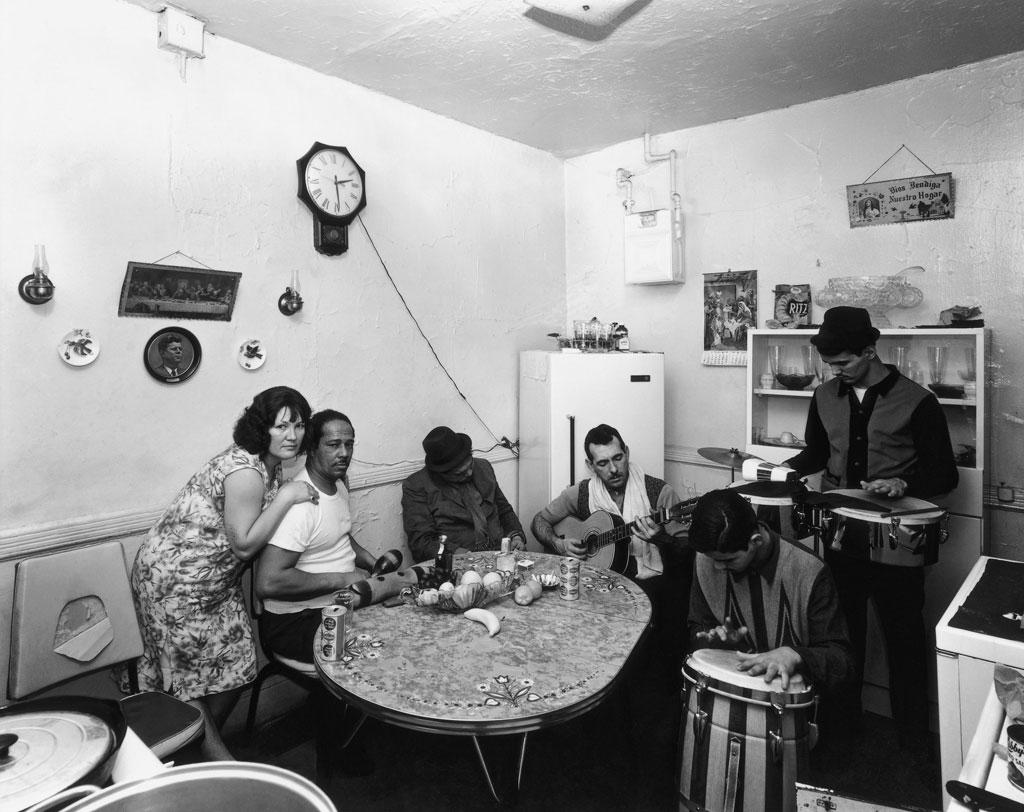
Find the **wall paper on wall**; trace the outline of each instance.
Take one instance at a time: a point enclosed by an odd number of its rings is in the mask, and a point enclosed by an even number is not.
[[[746,366],[747,331],[757,325],[757,270],[704,274],[704,330],[702,364],[720,366]]]

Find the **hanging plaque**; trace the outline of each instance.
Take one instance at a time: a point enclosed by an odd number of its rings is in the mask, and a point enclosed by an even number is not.
[[[871,225],[944,219],[952,219],[954,212],[951,172],[890,180],[868,182],[846,187],[850,222],[851,228]]]

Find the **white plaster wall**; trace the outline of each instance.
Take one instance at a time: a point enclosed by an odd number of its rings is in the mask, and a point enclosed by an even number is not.
[[[759,327],[770,314],[773,287],[781,283],[809,283],[818,290],[833,276],[895,273],[908,266],[923,265],[925,273],[912,279],[926,294],[919,308],[889,312],[894,325],[936,324],[940,310],[955,304],[980,305],[993,339],[988,381],[992,409],[989,481],[1024,484],[1024,320],[1024,53],[871,90],[714,125],[654,136],[653,152],[677,151],[677,184],[682,195],[685,225],[686,285],[642,287],[623,285],[622,193],[614,183],[618,166],[634,172],[636,211],[668,206],[667,164],[644,165],[642,133],[635,140],[566,162],[566,220],[567,318],[599,318],[627,323],[635,348],[665,351],[667,387],[666,442],[671,446],[735,446],[744,444],[744,368],[702,367],[702,273],[758,269]],[[850,229],[846,212],[845,187],[869,176],[904,143],[936,172],[952,172],[957,200],[954,220]],[[903,152],[876,179],[929,173]]]
[[[332,259],[313,251],[311,217],[296,196],[296,160],[316,140],[348,146],[367,173],[366,227],[420,324],[472,406],[495,435],[515,436],[518,350],[541,346],[564,315],[564,224],[559,161],[548,155],[218,38],[206,36],[206,59],[189,61],[183,82],[176,56],[156,48],[157,16],[114,0],[5,0],[0,11],[0,306],[0,405],[2,446],[0,531],[100,514],[161,508],[201,463],[228,444],[234,420],[255,393],[271,385],[294,385],[317,407],[341,408],[357,428],[359,472],[381,472],[397,461],[422,459],[421,437],[442,422],[471,434],[478,449],[495,442],[438,367],[358,224],[349,229],[349,253]],[[243,272],[232,322],[182,321],[203,344],[202,367],[190,381],[172,387],[152,380],[141,364],[147,338],[171,321],[116,317],[119,290],[128,260],[152,262],[176,250],[212,268]],[[363,525],[375,521],[381,549],[401,541],[397,485],[360,492],[356,501]],[[30,307],[17,298],[17,281],[30,271],[36,241],[47,247],[57,297],[44,307]],[[54,350],[72,327],[90,328],[103,349],[94,365],[76,369],[63,364]],[[269,359],[258,372],[244,372],[234,358],[241,342],[256,336],[265,341]],[[291,320],[279,314],[275,303],[297,268],[306,307]],[[515,500],[515,465],[498,466],[510,499]]]

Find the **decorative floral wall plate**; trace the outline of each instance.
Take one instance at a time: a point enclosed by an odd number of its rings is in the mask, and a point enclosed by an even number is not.
[[[266,351],[260,339],[250,339],[241,344],[237,358],[239,365],[243,368],[249,370],[255,370],[261,367],[264,363],[266,359]]]
[[[97,358],[100,350],[100,345],[92,336],[88,329],[77,328],[70,331],[65,335],[57,346],[57,351],[63,361],[72,366],[78,367],[90,364]]]

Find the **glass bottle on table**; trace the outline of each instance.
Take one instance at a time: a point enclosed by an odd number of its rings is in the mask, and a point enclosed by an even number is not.
[[[516,562],[514,554],[511,550],[511,539],[508,537],[502,537],[500,551],[495,557],[495,570],[513,573],[516,571]]]
[[[443,580],[450,577],[453,569],[453,551],[446,548],[447,535],[442,534],[439,537],[439,546],[435,558],[435,568]]]

